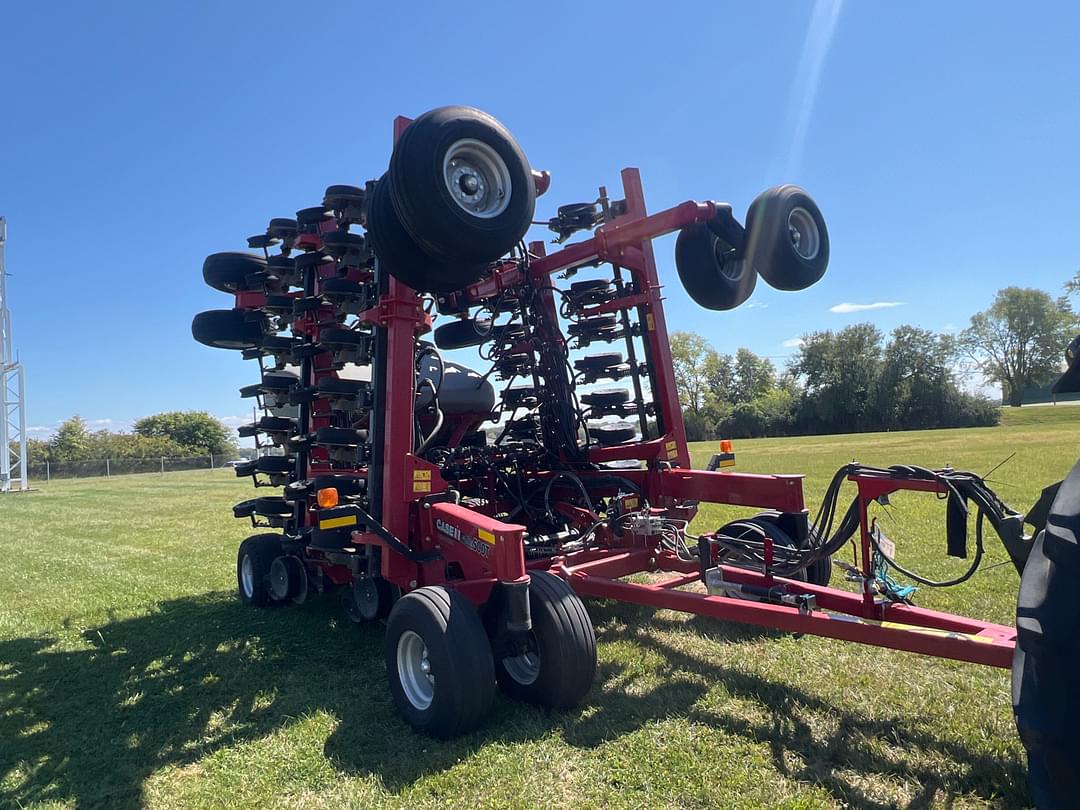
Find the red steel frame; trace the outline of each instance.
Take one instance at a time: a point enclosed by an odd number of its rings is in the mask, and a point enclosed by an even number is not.
[[[529,570],[546,569],[564,578],[579,595],[607,598],[798,633],[814,635],[1009,668],[1015,644],[1014,628],[876,599],[871,589],[871,550],[867,507],[877,497],[901,489],[937,491],[935,483],[853,477],[859,491],[861,524],[860,551],[864,582],[861,594],[813,585],[740,568],[721,566],[725,581],[782,589],[792,594],[813,595],[815,610],[678,589],[701,580],[699,566],[661,548],[655,539],[605,536],[609,545],[525,564],[524,526],[509,524],[434,497],[448,489],[437,467],[406,451],[414,446],[415,338],[432,327],[414,291],[393,278],[377,309],[364,316],[387,331],[385,414],[382,477],[382,524],[416,552],[437,552],[441,559],[418,564],[395,552],[374,533],[355,532],[354,542],[382,545],[381,575],[405,590],[443,583],[459,590],[479,605],[487,600],[497,583],[521,583]],[[636,306],[652,374],[651,393],[664,434],[650,441],[589,450],[588,460],[597,463],[629,458],[648,461],[648,470],[619,470],[638,485],[652,506],[675,507],[689,500],[805,513],[801,476],[748,474],[691,470],[651,240],[714,217],[717,203],[688,201],[655,214],[647,214],[639,173],[630,167],[622,172],[626,213],[596,229],[591,237],[544,256],[543,243],[533,243],[529,272],[535,285],[555,273],[598,262],[611,263],[631,273],[637,286],[634,297],[590,308],[590,315]],[[467,302],[477,305],[525,282],[523,269],[508,262],[464,291]],[[624,582],[620,578],[643,572],[667,572],[673,576],[650,584]],[[410,119],[395,120],[395,141]],[[451,563],[459,576],[447,580]],[[682,513],[692,517],[693,508],[682,507]]]

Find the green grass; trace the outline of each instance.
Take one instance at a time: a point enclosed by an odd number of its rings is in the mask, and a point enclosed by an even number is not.
[[[235,547],[245,532],[228,508],[251,491],[228,472],[204,472],[54,482],[31,493],[0,498],[5,557],[0,584],[0,805],[58,807],[641,807],[1024,806],[1027,802],[1022,751],[1012,728],[1007,672],[807,637],[803,638],[612,603],[589,602],[599,641],[599,674],[581,709],[551,714],[498,698],[487,726],[457,741],[438,742],[414,734],[397,718],[389,698],[381,655],[382,627],[358,627],[344,621],[330,598],[293,609],[259,611],[242,608],[234,596]],[[1034,408],[1007,414],[1002,428],[736,442],[740,471],[807,472],[808,501],[815,506],[832,471],[853,457],[874,464],[905,462],[986,470],[1015,450],[1016,457],[993,475],[1005,500],[1026,508],[1042,486],[1064,475],[1078,455],[1080,408]],[[944,560],[943,507],[931,497],[901,496],[883,519],[904,560],[933,574],[957,571],[964,561]],[[1017,579],[993,537],[985,571],[961,589],[917,593],[918,604],[1010,622]],[[711,526],[736,512],[708,506],[698,524]],[[712,447],[695,446],[695,463],[702,466]]]

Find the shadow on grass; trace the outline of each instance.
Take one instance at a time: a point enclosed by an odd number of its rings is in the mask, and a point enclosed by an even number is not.
[[[603,642],[629,641],[660,657],[659,685],[645,693],[620,689],[621,682],[634,677],[624,664],[604,663],[585,707],[572,713],[550,713],[498,699],[489,723],[479,732],[444,743],[411,733],[393,711],[382,660],[382,626],[357,627],[339,618],[334,599],[319,600],[301,610],[248,611],[225,593],[164,602],[150,615],[112,621],[83,633],[84,644],[75,649],[41,637],[0,641],[0,804],[24,804],[37,801],[73,801],[78,807],[140,807],[144,780],[164,766],[196,763],[214,751],[273,733],[297,719],[324,710],[339,721],[323,752],[341,773],[374,774],[391,792],[407,788],[423,777],[452,767],[489,742],[512,743],[558,734],[574,747],[593,748],[663,718],[681,716],[770,746],[777,771],[822,785],[843,803],[878,807],[858,789],[859,775],[874,774],[915,779],[925,786],[924,797],[911,806],[929,805],[938,787],[951,796],[963,793],[1023,801],[1024,776],[1017,763],[1002,763],[913,729],[901,718],[873,722],[795,687],[719,667],[680,651],[637,628],[642,624],[661,629],[676,622],[638,607],[608,603],[589,604]],[[888,739],[892,744],[968,764],[965,776],[947,781],[927,767],[871,753],[859,743],[871,738]],[[732,695],[753,701],[767,719],[754,722],[701,709],[697,704],[714,682]],[[769,632],[694,619],[678,625],[733,645]],[[833,717],[839,728],[823,746],[800,716],[807,711]],[[792,774],[787,753],[795,753],[805,766]]]

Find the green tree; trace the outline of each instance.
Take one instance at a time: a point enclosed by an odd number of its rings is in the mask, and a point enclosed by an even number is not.
[[[134,425],[135,433],[144,437],[169,439],[179,445],[199,453],[223,454],[235,452],[235,446],[230,429],[208,413],[201,411],[179,411],[158,414],[140,419]]]
[[[758,355],[746,348],[739,348],[736,353],[734,364],[734,381],[732,401],[736,403],[749,403],[765,395],[776,386],[776,371],[771,361]]]
[[[881,362],[882,333],[875,327],[867,323],[852,325],[836,333],[829,331],[812,333],[806,336],[789,369],[805,385],[799,418],[810,431],[843,432],[868,430],[875,426],[876,394]]]
[[[682,406],[698,417],[708,400],[710,373],[715,374],[715,367],[718,360],[716,352],[701,335],[687,332],[675,332],[670,335],[670,346],[676,384]]]
[[[91,444],[90,435],[85,421],[81,416],[75,415],[61,424],[49,443],[50,460],[61,462],[78,461],[91,458],[90,448]]]
[[[1059,372],[1062,353],[1076,325],[1076,319],[1066,298],[1054,300],[1045,291],[1029,288],[1010,287],[999,291],[989,309],[972,316],[970,326],[961,334],[960,345],[976,362],[987,378],[1001,385],[1010,406],[1021,406],[1023,390],[1029,386],[1046,384]]]

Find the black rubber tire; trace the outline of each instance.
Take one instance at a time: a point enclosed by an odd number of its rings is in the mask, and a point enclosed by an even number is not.
[[[522,680],[511,674],[515,668],[508,669],[504,659],[495,662],[495,674],[500,688],[510,697],[554,709],[568,709],[578,705],[592,686],[596,670],[596,641],[592,622],[581,599],[564,580],[547,572],[533,572],[530,577],[529,594],[532,627],[530,642],[539,658],[538,668],[532,680]]]
[[[267,590],[271,599],[278,602],[290,601],[297,602],[302,602],[308,590],[307,573],[303,562],[299,557],[290,554],[277,556],[271,563],[268,580]]]
[[[591,355],[586,356],[574,361],[574,367],[581,371],[599,371],[624,363],[622,353],[614,352]]]
[[[477,612],[463,595],[440,586],[428,586],[412,591],[397,601],[389,615],[384,648],[388,679],[395,704],[407,723],[418,731],[445,739],[460,735],[478,727],[489,712],[494,696],[494,665],[489,641]],[[397,661],[398,642],[408,630],[419,635],[425,645],[434,681],[433,694],[429,706],[419,708],[410,701],[402,687]]]
[[[239,350],[255,348],[263,341],[264,334],[259,321],[251,319],[251,313],[245,310],[233,309],[229,310],[212,310],[198,313],[193,320],[191,329],[193,338],[202,344],[216,348]]]
[[[462,289],[482,276],[486,269],[486,265],[465,263],[458,261],[445,262],[434,259],[419,247],[402,225],[392,204],[389,178],[385,173],[375,186],[368,212],[368,232],[377,257],[391,275],[410,287],[421,292],[448,293]]]
[[[828,586],[831,580],[833,565],[831,556],[826,556],[814,562],[805,569],[805,580],[811,584],[822,586]],[[754,516],[755,521],[764,521],[778,526],[778,519],[781,513],[775,510],[770,510]]]
[[[493,335],[493,326],[490,320],[471,318],[451,321],[435,328],[433,338],[436,346],[440,349],[447,350],[479,346],[491,339]]]
[[[631,427],[606,427],[598,424],[598,427],[589,426],[589,438],[598,445],[605,447],[621,444],[632,440],[638,435],[636,429]]]
[[[224,292],[233,293],[247,289],[246,280],[249,275],[265,271],[267,266],[266,260],[262,256],[241,252],[221,252],[207,256],[203,265],[203,279],[210,287]]]
[[[276,534],[261,534],[251,536],[244,540],[238,549],[237,562],[237,579],[238,593],[242,602],[247,605],[261,608],[273,602],[265,584],[265,579],[275,558],[281,555],[281,536]],[[250,559],[252,576],[250,583],[250,591],[245,587],[243,573],[245,558]]]
[[[393,204],[405,229],[426,253],[445,262],[488,263],[501,257],[524,237],[534,216],[536,192],[530,166],[524,154],[507,129],[492,116],[479,110],[463,106],[448,106],[432,110],[415,119],[400,137],[391,156],[389,171]],[[478,141],[493,150],[505,164],[510,183],[510,197],[505,209],[496,215],[488,218],[476,216],[456,203],[445,183],[443,165],[448,149],[463,139]]]
[[[746,220],[745,255],[756,272],[771,286],[779,290],[794,291],[805,289],[820,280],[826,271],[829,259],[829,239],[824,219],[815,201],[799,186],[783,185],[766,190],[757,196],[748,210]],[[795,248],[788,218],[797,209],[801,209],[812,219],[818,234],[817,251],[811,256],[804,256]]]
[[[1014,714],[1020,736],[1028,754],[1029,784],[1034,804],[1041,809],[1073,807],[1080,792],[1080,740],[1075,732],[1080,724],[1080,703],[1077,699],[1076,674],[1080,667],[1080,602],[1076,598],[1076,583],[1080,574],[1080,463],[1063,482],[1050,510],[1045,530],[1037,536],[1022,574],[1017,606],[1017,644],[1012,673],[1012,697]]]
[[[756,285],[757,275],[749,262],[724,253],[728,246],[718,238],[705,223],[698,223],[682,228],[676,241],[675,256],[676,268],[681,281],[689,296],[701,307],[712,310],[722,311],[736,308],[750,297]]]
[[[580,397],[582,404],[589,406],[602,406],[621,405],[630,401],[631,397],[629,390],[623,389],[618,390],[595,391],[585,394]]]

